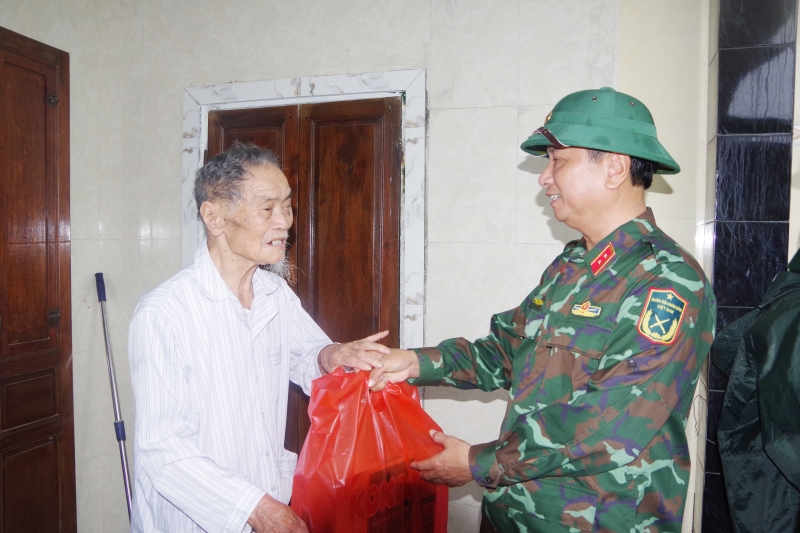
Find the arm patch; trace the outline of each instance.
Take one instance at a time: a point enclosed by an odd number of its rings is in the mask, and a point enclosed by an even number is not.
[[[651,288],[649,292],[641,313],[637,326],[639,333],[657,344],[670,345],[675,341],[678,330],[682,321],[687,304],[674,290]]]

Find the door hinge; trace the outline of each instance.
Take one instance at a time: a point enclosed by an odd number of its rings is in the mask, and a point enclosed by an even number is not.
[[[53,107],[57,107],[59,102],[59,97],[53,94],[48,94],[46,98],[47,104]]]
[[[60,319],[60,311],[61,310],[57,309],[49,312],[48,318],[50,322],[58,322]]]

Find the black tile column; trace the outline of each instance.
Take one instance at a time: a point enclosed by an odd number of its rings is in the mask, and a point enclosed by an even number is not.
[[[714,264],[713,281],[719,307],[717,320],[719,330],[746,313],[759,303],[774,275],[788,266],[789,211],[797,18],[797,0],[720,0],[719,69]],[[702,533],[728,533],[733,531],[726,497],[723,473],[716,443],[716,432],[727,379],[712,364],[709,379],[708,417]]]

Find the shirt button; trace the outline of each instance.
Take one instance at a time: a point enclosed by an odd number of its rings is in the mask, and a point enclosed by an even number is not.
[[[277,487],[273,486],[271,487],[271,491],[275,492],[274,491],[277,489],[275,488]]]
[[[265,457],[269,457],[270,455],[270,454],[268,451],[264,453]]]
[[[636,368],[637,366],[637,365],[636,361],[632,360],[628,360],[627,363],[627,367],[632,370]]]
[[[257,374],[255,377],[256,381],[260,380],[259,379],[259,377]]]
[[[263,411],[261,414],[262,418],[265,418],[265,414]]]

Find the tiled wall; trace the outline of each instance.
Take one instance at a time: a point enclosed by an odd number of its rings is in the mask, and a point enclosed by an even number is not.
[[[718,328],[722,328],[758,304],[775,274],[787,267],[787,251],[797,246],[790,243],[789,225],[790,215],[792,136],[794,117],[794,84],[796,60],[797,0],[773,0],[758,2],[743,0],[721,0],[719,15],[717,158],[714,265],[714,288],[719,307]],[[712,365],[709,382],[709,419],[703,519],[703,532],[732,532],[716,440],[716,429],[726,384],[726,378]]]
[[[698,258],[710,278],[711,265],[706,250],[711,243],[704,230],[706,223],[713,219],[713,211],[707,207],[713,203],[713,191],[706,186],[708,161],[709,120],[715,123],[713,106],[709,107],[709,96],[706,88],[715,81],[708,68],[716,51],[709,38],[710,28],[715,24],[713,2],[685,0],[676,2],[621,0],[619,38],[619,89],[635,95],[647,104],[654,117],[659,138],[682,167],[678,175],[656,176],[652,186],[646,194],[646,204],[653,209],[659,226]],[[684,517],[684,531],[698,530],[702,500],[702,466],[704,462],[705,382],[700,380],[686,432],[693,466],[689,484]]]
[[[657,181],[648,198],[664,228],[684,246],[702,256],[701,210],[706,203],[704,97],[707,63],[702,40],[707,0],[609,0],[168,0],[1,0],[0,25],[70,52],[72,67],[72,259],[75,403],[79,530],[86,533],[124,531],[127,525],[105,366],[100,316],[94,291],[93,272],[105,271],[112,333],[125,418],[132,434],[133,408],[127,369],[127,324],[141,294],[176,272],[180,264],[182,94],[185,87],[239,81],[416,68],[427,68],[429,101],[427,343],[457,335],[475,337],[486,334],[491,313],[513,307],[536,285],[543,269],[575,234],[552,219],[545,197],[536,181],[544,161],[524,155],[518,147],[563,95],[576,90],[616,84],[640,97],[652,108],[664,143],[684,167],[680,175]],[[504,394],[486,395],[428,388],[426,407],[448,432],[475,443],[495,439],[505,407]],[[479,492],[474,487],[452,491],[450,531],[477,532]]]

